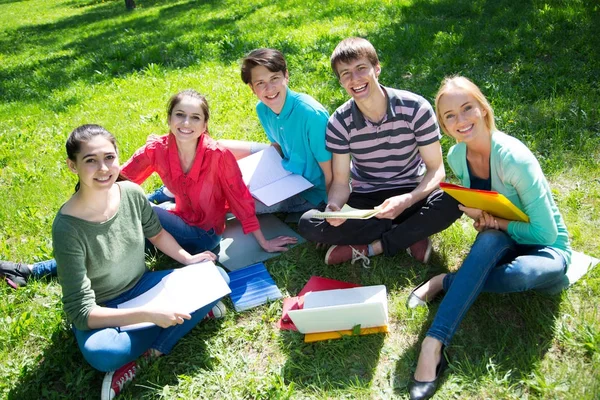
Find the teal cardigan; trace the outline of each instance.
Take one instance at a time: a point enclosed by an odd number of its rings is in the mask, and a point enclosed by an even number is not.
[[[530,244],[550,246],[559,251],[565,259],[567,265],[570,265],[571,251],[567,230],[562,217],[555,203],[548,183],[536,158],[524,144],[517,139],[499,131],[493,131],[492,136],[490,164],[491,190],[501,193],[530,218],[529,223],[512,221],[508,225],[508,235],[519,244]],[[467,166],[466,149],[466,144],[461,142],[453,146],[448,153],[447,160],[454,173],[465,187],[470,187],[470,179]]]

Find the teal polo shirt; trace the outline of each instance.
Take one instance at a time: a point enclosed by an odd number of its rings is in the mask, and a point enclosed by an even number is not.
[[[294,92],[288,88],[284,105],[279,116],[262,102],[257,103],[256,109],[259,120],[265,131],[269,140],[276,143],[281,147],[284,157],[282,164],[286,170],[301,175],[315,186],[305,191],[300,194],[303,198],[314,205],[318,205],[322,202],[327,202],[327,196],[324,176],[319,163],[331,160],[331,154],[326,148],[325,136],[329,113],[321,104],[309,95]]]

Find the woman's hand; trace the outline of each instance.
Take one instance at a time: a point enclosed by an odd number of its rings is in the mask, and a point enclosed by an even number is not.
[[[177,312],[170,310],[149,310],[150,318],[150,322],[151,322],[163,328],[167,328],[178,324],[182,324],[186,320],[191,319],[191,315],[187,313],[183,313]]]
[[[465,213],[468,217],[474,220],[473,227],[479,232],[489,229],[493,229],[500,230],[500,225],[497,219],[492,215],[482,210],[474,208],[466,207],[462,205],[459,205],[459,209]]]
[[[293,237],[285,236],[280,236],[269,240],[265,240],[261,245],[264,250],[268,252],[278,252],[287,251],[288,249],[287,244],[293,244],[297,243],[297,238]]]
[[[186,265],[198,263],[205,261],[216,261],[217,257],[215,254],[210,251],[204,251],[204,252],[193,255],[187,260],[186,261]]]

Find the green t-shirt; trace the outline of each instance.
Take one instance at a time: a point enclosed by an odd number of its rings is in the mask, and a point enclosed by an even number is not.
[[[145,264],[144,239],[157,235],[162,229],[159,220],[140,187],[132,182],[118,182],[121,192],[121,201],[118,210],[114,216],[105,222],[90,222],[58,212],[53,224],[52,231],[54,254],[57,264],[57,271],[63,294],[62,301],[68,319],[79,329],[84,330],[88,329],[87,319],[91,310],[98,305],[115,298],[134,286],[146,270]]]

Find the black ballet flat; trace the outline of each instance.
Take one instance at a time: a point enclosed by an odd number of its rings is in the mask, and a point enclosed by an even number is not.
[[[439,363],[436,369],[436,376],[434,380],[426,382],[418,381],[412,377],[412,381],[409,386],[409,392],[411,400],[423,400],[430,399],[435,393],[438,387],[439,379],[448,365],[447,355],[445,353],[445,345],[443,345],[441,351],[441,358]]]
[[[426,280],[419,285],[415,288],[413,289],[408,298],[406,303],[407,307],[411,309],[419,307],[424,306],[428,303],[415,294],[415,290],[416,291],[426,283],[430,280]]]

